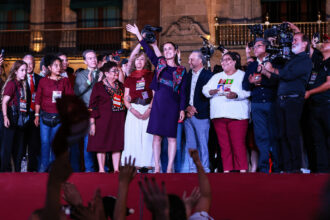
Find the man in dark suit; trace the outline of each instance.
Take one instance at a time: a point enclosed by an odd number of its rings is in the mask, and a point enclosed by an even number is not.
[[[42,77],[35,73],[34,74],[35,62],[34,57],[29,54],[24,56],[23,61],[27,63],[28,67],[27,68],[27,75],[26,79],[27,91],[27,98],[29,113],[29,121],[28,125],[25,129],[24,145],[28,153],[28,163],[27,172],[34,172],[38,171],[38,159],[40,152],[41,143],[40,142],[40,129],[34,125],[35,113],[35,97],[37,90],[39,81]]]
[[[202,164],[206,172],[210,172],[209,165],[209,160],[208,145],[210,122],[210,108],[209,99],[204,96],[202,92],[203,87],[209,80],[212,76],[212,72],[205,69],[204,66],[206,64],[206,60],[200,51],[193,51],[189,57],[189,64],[191,69],[187,75],[187,79],[186,94],[187,94],[186,109],[187,117],[184,123],[186,137],[186,141],[187,151],[189,148],[198,149]],[[196,168],[191,158],[189,156],[189,168],[190,172],[196,172]]]

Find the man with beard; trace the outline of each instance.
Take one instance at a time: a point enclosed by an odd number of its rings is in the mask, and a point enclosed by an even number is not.
[[[271,63],[267,62],[266,64],[261,66],[261,72],[269,78],[273,76],[279,77],[279,84],[277,94],[277,111],[279,127],[279,133],[281,148],[281,156],[283,168],[284,171],[290,173],[296,173],[300,172],[301,164],[302,160],[301,155],[302,146],[301,145],[300,120],[302,113],[304,103],[305,91],[305,87],[313,65],[311,60],[306,52],[309,50],[309,38],[302,33],[295,33],[292,44],[292,51],[294,55],[282,69],[276,69],[272,67]]]

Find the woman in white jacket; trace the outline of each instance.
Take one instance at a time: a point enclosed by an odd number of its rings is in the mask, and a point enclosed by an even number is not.
[[[248,98],[251,93],[242,89],[242,83],[245,73],[239,69],[240,67],[240,55],[235,52],[228,52],[222,57],[221,64],[224,71],[219,73],[215,74],[203,88],[203,94],[207,97],[211,98],[210,103],[210,115],[215,128],[220,146],[224,172],[229,172],[233,170],[238,170],[241,172],[246,172],[248,168],[247,153],[245,141],[248,126],[248,122],[250,107]]]

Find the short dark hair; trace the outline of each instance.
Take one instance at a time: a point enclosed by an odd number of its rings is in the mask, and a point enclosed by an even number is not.
[[[266,46],[270,45],[270,42],[267,40],[263,38],[256,38],[254,42],[254,46],[257,42],[262,42],[263,45]]]
[[[83,51],[82,55],[84,60],[86,60],[86,56],[88,52],[89,53],[92,52],[96,54],[96,52],[95,51],[91,49],[86,49],[88,50]]]
[[[63,56],[63,55],[67,57],[68,55],[66,53],[62,52],[59,52],[55,55],[58,57]]]
[[[241,69],[241,57],[239,53],[235,52],[228,51],[230,52],[228,52],[222,56],[229,55],[233,61],[236,61],[235,65],[235,69]]]
[[[117,63],[110,61],[106,62],[100,69],[100,71],[104,72],[102,73],[109,72],[110,69],[114,67],[117,67]]]

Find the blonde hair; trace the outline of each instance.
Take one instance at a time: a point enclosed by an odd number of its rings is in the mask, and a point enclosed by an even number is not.
[[[4,84],[1,91],[1,101],[3,98],[3,96],[5,88],[6,87],[8,82],[13,80],[16,79],[16,73],[18,70],[22,65],[27,65],[28,64],[21,60],[17,60],[13,65],[11,69],[7,79]],[[27,99],[26,88],[26,80],[21,81],[23,88],[23,95],[25,100]]]

